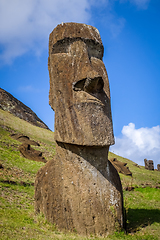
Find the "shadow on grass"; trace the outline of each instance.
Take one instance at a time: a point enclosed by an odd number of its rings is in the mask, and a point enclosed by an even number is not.
[[[130,232],[138,230],[139,227],[144,227],[152,224],[156,222],[159,223],[160,223],[160,210],[158,209],[133,209],[129,208],[127,214],[127,232]]]

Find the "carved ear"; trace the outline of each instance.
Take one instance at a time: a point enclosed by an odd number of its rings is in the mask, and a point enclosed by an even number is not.
[[[76,82],[74,82],[72,86],[74,88],[72,89],[76,91],[80,91],[84,90],[85,79],[81,79],[83,80],[80,80]]]

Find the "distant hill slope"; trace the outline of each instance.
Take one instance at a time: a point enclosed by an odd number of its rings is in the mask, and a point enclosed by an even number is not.
[[[51,131],[33,125],[26,121],[15,116],[4,110],[0,109],[0,239],[4,240],[9,239],[17,240],[18,239],[24,239],[26,240],[35,239],[39,240],[44,239],[51,240],[55,239],[60,240],[85,240],[84,237],[78,236],[75,229],[74,233],[59,232],[55,225],[47,222],[43,215],[34,213],[34,184],[36,173],[46,163],[30,160],[25,158],[20,154],[19,147],[21,143],[11,137],[11,134],[21,134],[26,135],[32,140],[38,142],[40,146],[31,146],[36,150],[43,152],[43,155],[47,161],[53,159],[55,152],[55,148],[54,133]],[[143,166],[139,166],[132,161],[109,152],[109,158],[116,158],[120,161],[126,163],[132,173],[132,177],[121,174],[119,174],[122,182],[124,201],[124,205],[126,213],[127,229],[128,234],[126,235],[122,232],[107,237],[106,240],[117,240],[121,239],[130,240],[144,239],[149,240],[158,240],[160,231],[160,172],[146,170]],[[91,236],[85,238],[87,240],[102,240],[102,237],[98,238],[98,237]],[[130,188],[132,191],[126,190]]]
[[[34,125],[45,129],[49,129],[47,125],[28,107],[9,93],[1,88],[0,89],[0,109],[4,110],[5,111],[9,112],[17,117],[26,121]]]

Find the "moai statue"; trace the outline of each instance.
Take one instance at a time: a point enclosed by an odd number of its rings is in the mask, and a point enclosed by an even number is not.
[[[91,26],[83,24],[71,23],[64,23],[57,26],[50,35],[49,42],[49,53],[48,64],[50,79],[50,85],[49,102],[52,108],[55,112],[55,130],[56,152],[54,159],[48,162],[38,171],[35,182],[35,208],[37,212],[42,212],[49,221],[56,224],[60,230],[66,229],[70,231],[76,230],[78,234],[85,235],[95,234],[96,235],[106,236],[116,230],[122,229],[124,224],[123,213],[123,198],[121,182],[118,174],[116,170],[108,160],[108,156],[109,146],[114,144],[114,140],[112,122],[110,102],[110,94],[108,76],[102,59],[103,55],[103,45],[98,30]]]
[[[154,165],[153,160],[150,160],[144,159],[145,167],[145,169],[150,170],[154,170]]]
[[[154,164],[153,160],[148,160],[149,167],[147,168],[150,170],[154,170]]]
[[[109,159],[108,159],[116,169],[118,173],[123,173],[121,174],[132,176],[132,172],[128,169],[130,168],[126,166],[128,164],[123,162],[122,162],[118,160],[116,159],[118,158],[111,158]]]
[[[157,170],[160,171],[160,164],[157,164]]]
[[[145,169],[148,169],[148,162],[146,158],[144,159]]]

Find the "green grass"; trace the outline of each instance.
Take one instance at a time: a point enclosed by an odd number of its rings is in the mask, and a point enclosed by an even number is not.
[[[94,236],[85,237],[77,236],[76,231],[73,233],[66,233],[58,231],[55,225],[47,222],[43,215],[36,215],[34,211],[34,184],[35,176],[39,168],[45,164],[41,162],[37,162],[23,158],[18,150],[18,148],[21,143],[9,137],[11,133],[21,133],[30,137],[30,139],[39,142],[41,146],[34,148],[44,152],[44,156],[48,160],[52,159],[55,153],[55,144],[53,140],[54,134],[50,131],[36,127],[28,123],[23,120],[19,119],[8,113],[0,110],[0,163],[4,166],[0,170],[0,239],[47,239],[67,239],[65,240],[73,239],[77,240],[86,239],[103,239]],[[124,202],[127,219],[127,233],[123,232],[118,233],[118,232],[104,239],[115,240],[121,239],[136,240],[155,240],[160,239],[160,189],[155,188],[156,186],[160,186],[160,172],[147,170],[142,166],[136,167],[134,163],[128,159],[109,153],[109,157],[115,157],[122,162],[126,162],[134,176],[132,177],[120,174],[122,184],[124,191]],[[126,186],[131,186],[135,187],[133,191],[125,191]]]
[[[127,227],[129,231],[133,231],[157,223],[155,224],[160,223],[160,198],[159,200],[160,194],[160,189],[156,189],[148,187],[146,188],[138,188],[134,190],[135,191],[129,193],[125,193],[126,204],[127,216],[128,216],[127,221]]]

